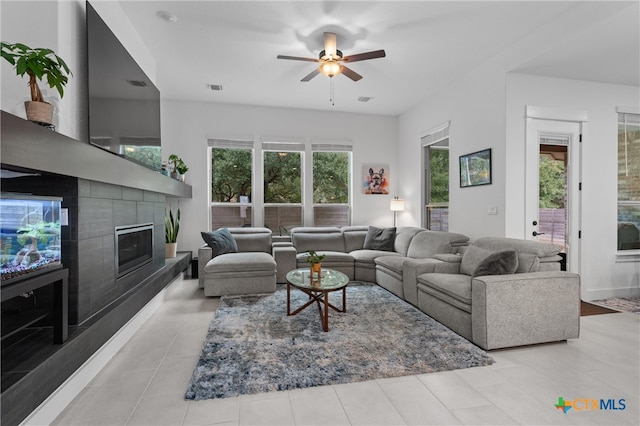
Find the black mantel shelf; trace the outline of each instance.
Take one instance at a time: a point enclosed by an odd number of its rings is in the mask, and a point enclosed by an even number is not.
[[[165,176],[106,151],[55,132],[6,112],[1,111],[1,144],[0,157],[2,165],[69,176],[160,193],[170,197],[192,198],[192,187],[169,177]]]

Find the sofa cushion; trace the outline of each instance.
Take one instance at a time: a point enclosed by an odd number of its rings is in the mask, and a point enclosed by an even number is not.
[[[557,255],[561,251],[561,247],[553,244],[536,241],[518,239],[501,237],[483,237],[473,241],[473,245],[494,251],[507,250],[515,250],[519,253],[529,253],[534,254],[541,258]]]
[[[276,268],[276,263],[271,255],[261,252],[247,252],[245,253],[229,253],[220,255],[212,259],[206,264],[204,269],[205,273],[213,273],[217,274],[224,273],[234,273],[240,276],[246,275],[249,276],[258,272],[265,272],[274,273]]]
[[[504,251],[494,252],[480,262],[471,277],[475,277],[489,275],[506,275],[515,273],[518,267],[518,256],[515,250],[506,250]]]
[[[421,259],[425,258],[429,258],[436,254],[455,253],[457,245],[466,244],[469,238],[463,235],[449,232],[444,232],[425,230],[414,236],[408,249],[407,254],[408,257]]]
[[[428,273],[418,276],[418,289],[442,300],[467,312],[471,312],[472,295],[471,284],[473,279],[469,276],[460,274],[432,273]]]
[[[490,256],[495,251],[486,249],[472,245],[467,247],[463,254],[460,266],[460,273],[465,275],[472,276],[480,263],[486,258]]]
[[[375,263],[380,266],[396,273],[401,277],[403,273],[403,265],[405,260],[408,260],[403,256],[383,256],[375,259]]]
[[[378,228],[371,225],[368,230],[364,241],[363,248],[369,250],[389,251],[393,251],[396,233],[396,227],[386,228]]]
[[[292,241],[298,252],[306,252],[310,250],[319,251],[328,251],[345,252],[345,245],[343,235],[341,229],[334,227],[296,227],[291,230],[291,235]]]
[[[368,226],[345,226],[341,228],[343,233],[344,240],[345,246],[345,252],[351,252],[355,250],[359,250],[363,248],[364,243],[368,230]]]
[[[260,252],[271,253],[272,247],[272,232],[269,228],[261,227],[229,227],[228,229],[237,244],[238,252]]]
[[[348,253],[339,252],[335,251],[317,251],[317,255],[323,255],[325,256],[321,263],[324,266],[329,267],[333,264],[353,264],[354,260],[353,256]],[[297,263],[304,266],[309,253],[306,252],[296,254]]]
[[[519,273],[538,272],[540,263],[540,258],[534,254],[526,253],[518,253],[518,267],[515,273]]]
[[[361,263],[359,264],[369,263],[373,265],[375,260],[380,257],[404,257],[399,254],[394,252],[375,250],[367,250],[364,249],[360,250],[355,250],[349,253],[354,259],[356,264]]]
[[[415,235],[426,230],[424,228],[412,227],[399,227],[396,231],[396,238],[394,244],[394,251],[401,254],[402,256],[406,256],[409,249],[410,244]]]
[[[231,253],[238,253],[238,247],[233,237],[227,228],[221,228],[212,232],[201,232],[201,235],[206,244],[212,249],[212,258],[222,254]]]

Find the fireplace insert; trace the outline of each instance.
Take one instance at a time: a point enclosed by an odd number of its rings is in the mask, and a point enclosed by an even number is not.
[[[115,233],[116,237],[115,242],[115,255],[116,277],[118,279],[153,261],[153,223],[115,227]]]

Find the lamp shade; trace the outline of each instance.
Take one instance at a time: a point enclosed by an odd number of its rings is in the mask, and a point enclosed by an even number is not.
[[[390,210],[393,211],[404,211],[405,205],[405,201],[404,199],[400,199],[396,197],[390,201]]]

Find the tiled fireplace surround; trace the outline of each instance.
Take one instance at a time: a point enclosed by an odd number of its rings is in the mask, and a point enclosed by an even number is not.
[[[63,266],[69,269],[69,325],[81,325],[129,291],[139,282],[164,266],[164,221],[165,195],[137,189],[65,176],[32,177],[11,179],[7,183],[3,182],[3,191],[30,193],[37,195],[59,196],[63,198],[62,207],[69,210],[69,226],[62,226],[63,256]],[[154,235],[153,262],[117,280],[115,270],[115,226],[154,223]]]

